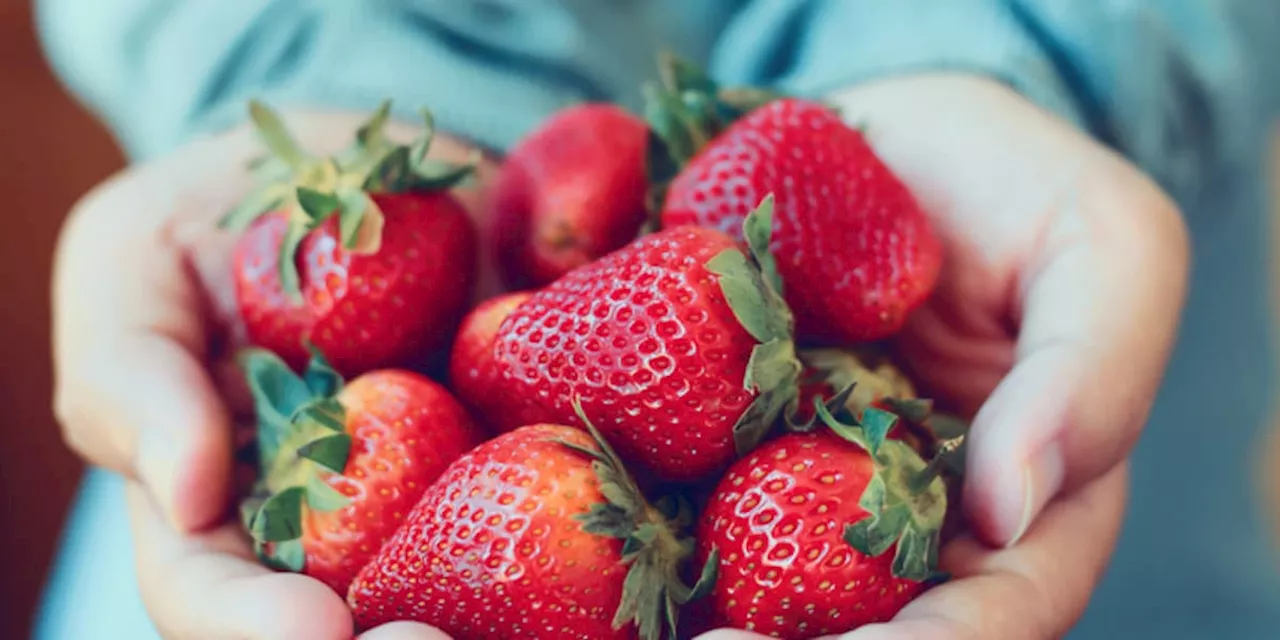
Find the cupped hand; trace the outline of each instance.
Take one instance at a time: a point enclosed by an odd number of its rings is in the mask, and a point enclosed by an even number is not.
[[[1127,492],[1125,460],[1144,424],[1174,339],[1186,287],[1188,251],[1184,225],[1174,205],[1149,179],[1092,139],[991,80],[955,75],[919,76],[870,83],[836,97],[846,120],[863,125],[879,154],[912,188],[935,219],[948,253],[935,297],[912,317],[896,345],[925,391],[973,419],[962,505],[974,534],[943,549],[943,564],[956,578],[912,603],[892,622],[847,634],[850,640],[1034,640],[1060,637],[1078,620],[1113,550]],[[725,640],[756,637],[745,632],[722,631],[707,637]]]
[[[233,516],[233,451],[248,429],[233,429],[233,424],[251,425],[247,396],[230,359],[241,341],[229,275],[233,237],[216,229],[215,221],[250,187],[244,165],[262,151],[247,129],[193,142],[175,153],[123,172],[87,195],[70,215],[57,252],[54,285],[56,408],[67,442],[87,460],[122,474],[130,480],[128,489],[140,591],[149,614],[165,638],[351,639],[352,621],[341,596],[305,576],[274,573],[257,564]],[[319,154],[344,148],[364,116],[358,114],[288,113],[289,124],[302,143]],[[366,633],[366,638],[440,638],[439,633],[416,625],[398,625]],[[463,161],[468,152],[456,143],[440,139],[432,153]],[[414,132],[404,125],[393,125],[389,135],[410,139]]]

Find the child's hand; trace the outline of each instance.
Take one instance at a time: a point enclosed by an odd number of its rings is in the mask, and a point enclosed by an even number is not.
[[[193,144],[175,154],[122,173],[85,198],[75,209],[61,240],[54,283],[57,408],[68,441],[84,458],[129,477],[129,500],[140,591],[150,616],[166,638],[248,637],[278,639],[350,640],[353,622],[342,598],[320,583],[300,575],[271,572],[252,558],[249,543],[231,514],[233,422],[249,423],[251,408],[230,358],[239,340],[229,267],[233,236],[216,230],[214,221],[249,188],[244,165],[260,148],[246,130]],[[335,151],[349,143],[349,133],[366,115],[295,115],[289,122],[302,142],[318,151]],[[440,638],[426,627],[399,625],[366,634],[365,639]],[[462,161],[467,153],[460,146],[441,139],[433,149]],[[391,135],[407,134],[394,126]]]
[[[957,540],[943,552],[943,564],[957,579],[912,602],[893,622],[844,635],[856,640],[1028,640],[1060,637],[1077,621],[1108,561],[1121,523],[1127,484],[1125,460],[1144,423],[1172,344],[1186,285],[1188,250],[1183,224],[1173,204],[1132,166],[994,82],[958,76],[919,77],[868,84],[839,97],[847,121],[865,124],[874,146],[935,213],[949,252],[937,296],[911,321],[899,346],[930,394],[977,413],[968,458],[965,509],[981,540]],[[707,637],[725,640],[757,637],[744,632],[722,631]]]

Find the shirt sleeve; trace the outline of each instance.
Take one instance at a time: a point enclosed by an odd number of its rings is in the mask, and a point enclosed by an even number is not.
[[[731,81],[777,85],[798,93],[817,95],[874,77],[923,70],[969,70],[1000,79],[1035,102],[1078,125],[1132,159],[1179,197],[1196,198],[1213,182],[1245,175],[1256,177],[1257,151],[1274,115],[1280,75],[1280,3],[1251,0],[1191,0],[1187,2],[1035,0],[809,0],[786,2],[751,0],[725,32],[713,56],[714,74]]]
[[[569,13],[517,3],[456,2],[452,0],[329,1],[325,0],[231,0],[191,2],[183,0],[39,0],[39,34],[55,70],[71,90],[111,127],[132,156],[144,157],[167,150],[191,136],[243,121],[248,99],[260,98],[282,108],[291,104],[369,110],[391,98],[395,114],[415,120],[418,108],[429,106],[441,128],[485,146],[502,148],[557,108],[606,93],[587,73],[578,73],[576,63],[583,53],[563,46],[574,41],[580,25]]]

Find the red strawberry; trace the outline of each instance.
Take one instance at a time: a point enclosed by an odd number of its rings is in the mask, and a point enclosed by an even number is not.
[[[714,576],[705,575],[692,590],[679,579],[680,567],[693,551],[691,540],[677,538],[676,525],[647,502],[598,432],[546,424],[521,427],[481,445],[455,462],[425,494],[404,525],[353,583],[347,599],[361,629],[397,620],[412,620],[434,625],[456,640],[661,638],[665,628],[673,639],[678,606],[703,593]]]
[[[305,365],[307,341],[323,349],[340,372],[348,376],[383,367],[417,364],[449,344],[452,332],[471,298],[476,278],[476,232],[461,205],[445,190],[466,176],[468,167],[434,166],[421,159],[432,137],[429,117],[425,138],[412,148],[387,141],[381,133],[390,105],[382,108],[358,133],[356,146],[338,158],[312,158],[299,148],[268,108],[255,103],[251,110],[262,137],[274,157],[257,168],[262,187],[223,220],[224,227],[248,228],[236,247],[233,270],[237,302],[251,342],[274,351],[296,369]]]
[[[927,465],[905,442],[884,439],[893,418],[862,427],[842,425],[827,415],[823,416],[834,428],[786,435],[765,444],[734,465],[718,485],[701,520],[698,535],[700,558],[719,557],[719,577],[706,604],[713,624],[750,630],[773,637],[798,640],[845,632],[865,624],[888,620],[925,589],[935,575],[940,529],[948,509],[945,485],[937,475],[938,465]]]
[[[345,384],[317,352],[303,378],[294,374],[283,361],[265,350],[249,350],[241,359],[257,404],[260,478],[252,495],[243,504],[244,519],[262,559],[271,566],[309,574],[343,594],[359,569],[368,562],[397,528],[425,490],[453,460],[481,441],[482,435],[462,407],[441,386],[417,374],[398,370],[381,370],[367,373]]]
[[[646,218],[645,199],[646,190],[645,153],[648,129],[642,120],[611,104],[588,103],[564,109],[509,151],[491,192],[495,248],[504,282],[511,288],[541,287],[568,272],[630,242]]]
[[[501,376],[494,353],[497,334],[502,323],[526,300],[531,296],[532,292],[514,292],[492,298],[480,304],[463,319],[453,346],[449,372],[451,385],[458,398],[478,415],[485,416],[488,423],[494,423],[488,416],[493,398],[491,394],[500,384]]]
[[[844,125],[836,114],[820,104],[787,98],[772,101],[733,123],[699,152],[669,185],[660,223],[666,228],[692,224],[736,233],[745,217],[763,196],[773,193],[777,200],[771,246],[783,281],[785,298],[795,313],[798,336],[805,340],[829,341],[842,344],[886,338],[901,328],[908,314],[925,300],[935,285],[941,262],[941,245],[926,215],[905,185],[880,160],[861,132]]]
[[[532,296],[513,313],[500,329],[496,350],[503,381],[492,393],[499,429],[537,422],[579,424],[567,399],[577,396],[624,458],[664,480],[685,481],[705,478],[727,467],[737,454],[753,447],[796,395],[800,365],[795,356],[789,311],[775,291],[767,247],[769,201],[747,223],[755,241],[749,258],[728,235],[709,229],[690,227],[660,231],[573,272]]]

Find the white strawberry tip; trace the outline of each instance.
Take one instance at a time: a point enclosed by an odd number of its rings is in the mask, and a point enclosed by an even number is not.
[[[831,404],[815,396],[814,410],[819,420],[841,438],[862,448],[872,459],[875,470],[858,504],[870,515],[845,527],[844,540],[860,553],[869,557],[877,557],[894,548],[894,556],[891,571],[894,576],[918,582],[935,581],[945,577],[937,571],[941,531],[948,509],[947,487],[942,472],[948,465],[948,459],[959,452],[964,435],[943,442],[937,454],[927,463],[907,442],[886,438],[901,418],[897,414],[872,407],[865,409],[860,420],[840,421],[830,409]]]
[[[309,344],[313,356],[303,376],[298,376],[278,356],[264,349],[247,349],[237,357],[255,401],[259,474],[252,491],[240,504],[242,522],[253,541],[256,554],[263,563],[277,569],[299,572],[304,569],[305,559],[301,541],[304,510],[331,511],[345,507],[351,501],[323,481],[326,474],[343,472],[353,440],[345,431],[345,411],[335,397],[344,382],[319,351]]]
[[[673,516],[649,503],[616,452],[585,414],[577,397],[571,399],[574,411],[596,444],[596,448],[584,447],[560,439],[558,443],[591,459],[605,502],[595,504],[589,512],[576,517],[588,533],[615,538],[623,541],[621,562],[628,566],[621,599],[611,625],[617,630],[634,623],[641,640],[658,640],[677,637],[680,607],[709,593],[717,577],[720,556],[713,551],[694,585],[688,586],[682,578],[683,568],[695,551],[692,539],[682,535],[680,530],[691,521],[686,504],[678,505]]]
[[[392,105],[388,99],[357,131],[353,145],[335,156],[319,158],[302,149],[276,113],[263,103],[251,100],[249,107],[250,118],[269,155],[250,164],[256,185],[253,191],[223,216],[219,223],[220,228],[241,231],[270,211],[284,210],[289,221],[276,262],[283,291],[295,304],[303,301],[295,255],[304,237],[328,219],[337,216],[343,248],[360,255],[376,254],[381,246],[384,217],[372,194],[450,189],[469,177],[478,163],[478,156],[462,165],[435,162],[424,158],[435,134],[434,121],[429,111],[422,108],[423,130],[417,141],[409,145],[394,143],[387,138],[384,131]]]

